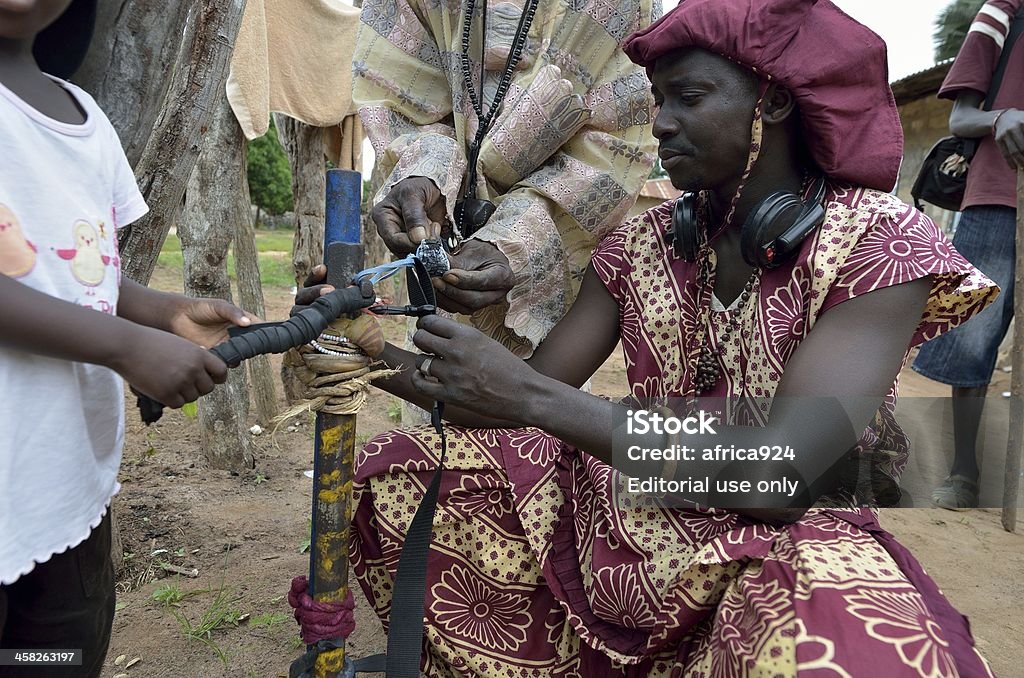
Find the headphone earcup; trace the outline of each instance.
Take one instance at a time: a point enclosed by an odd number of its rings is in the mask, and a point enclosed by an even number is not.
[[[802,203],[798,195],[788,192],[776,192],[763,200],[749,213],[741,232],[741,252],[744,259],[751,266],[766,269],[773,268],[781,263],[781,259],[771,248],[766,252],[765,247],[771,244],[780,230],[779,221],[788,211],[801,209]]]
[[[676,255],[691,263],[697,260],[700,245],[699,232],[699,225],[697,215],[697,197],[695,193],[684,193],[673,203],[671,237],[673,248]]]
[[[826,191],[825,177],[817,177],[812,196],[806,203],[798,193],[778,192],[767,197],[750,212],[741,232],[741,252],[744,259],[749,265],[767,270],[779,266],[800,247],[801,243],[825,220],[824,200]]]

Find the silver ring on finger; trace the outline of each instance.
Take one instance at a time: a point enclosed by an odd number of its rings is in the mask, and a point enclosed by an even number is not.
[[[419,365],[419,370],[424,376],[431,377],[430,370],[430,366],[434,357],[429,356]]]

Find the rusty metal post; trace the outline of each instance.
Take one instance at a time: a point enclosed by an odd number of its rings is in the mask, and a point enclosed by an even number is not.
[[[1018,502],[1022,451],[1024,447],[1024,265],[1021,260],[1024,255],[1024,169],[1018,168],[1017,176],[1016,245],[1014,312],[1014,332],[1012,353],[1011,394],[1009,417],[1009,429],[1003,499],[1002,524],[1007,531],[1015,532]]]
[[[325,602],[341,602],[348,594],[348,534],[352,511],[351,501],[352,477],[356,435],[356,416],[317,413],[314,447],[314,474],[310,555],[309,593],[315,600]],[[327,172],[325,240],[325,260],[328,270],[327,282],[339,288],[346,286],[363,267],[360,208],[362,183],[360,172],[332,169]],[[313,674],[315,678],[329,678],[341,671],[345,657],[345,647],[323,651],[317,658]]]

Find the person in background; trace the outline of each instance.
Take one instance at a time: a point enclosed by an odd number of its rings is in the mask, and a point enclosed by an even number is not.
[[[365,0],[354,57],[353,98],[376,154],[373,220],[389,251],[404,257],[425,237],[443,237],[452,255],[452,271],[435,282],[439,304],[522,357],[528,357],[574,301],[594,247],[603,235],[622,223],[654,166],[649,81],[619,48],[626,36],[661,16],[661,0],[626,0],[614,3],[543,0],[465,1],[443,4],[411,0]]]
[[[1024,39],[1019,39],[1011,46],[1005,45],[1011,22],[1024,4],[1024,0],[990,0],[981,8],[937,96],[954,100],[949,125],[953,135],[980,140],[976,153],[970,164],[961,217],[952,242],[957,250],[997,284],[1003,292],[994,303],[968,323],[923,345],[911,367],[919,374],[952,386],[954,457],[948,477],[933,491],[932,500],[939,507],[955,510],[977,507],[979,470],[976,446],[987,388],[996,363],[999,348],[1013,317],[1016,215],[1016,173],[1024,164],[1024,81]],[[991,111],[981,110],[1003,48],[1013,49]]]

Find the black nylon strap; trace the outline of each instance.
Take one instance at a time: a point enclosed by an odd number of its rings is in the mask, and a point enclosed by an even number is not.
[[[435,403],[432,421],[441,438],[441,450],[439,464],[411,523],[402,548],[392,593],[386,661],[386,678],[419,678],[424,634],[424,610],[429,549],[440,484],[443,475],[446,444],[441,418],[444,403]],[[416,260],[414,268],[409,270],[408,281],[410,305],[437,305],[429,274],[420,261]]]

